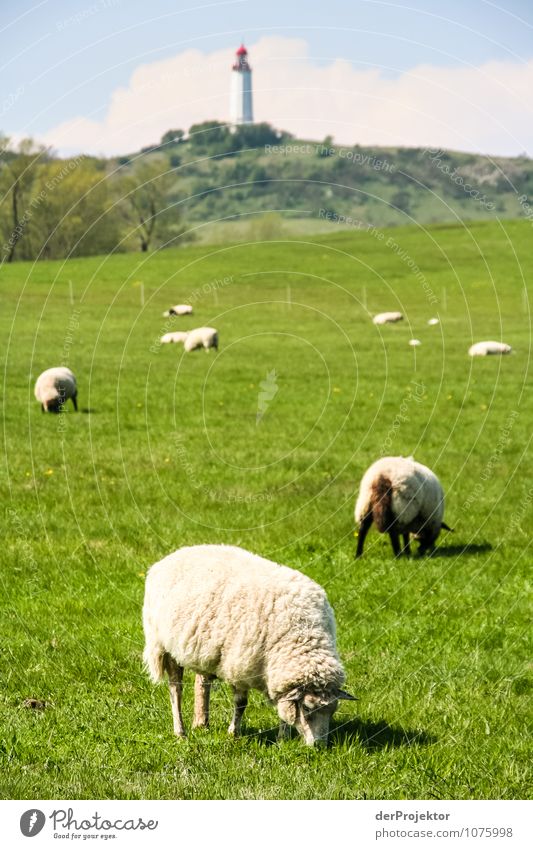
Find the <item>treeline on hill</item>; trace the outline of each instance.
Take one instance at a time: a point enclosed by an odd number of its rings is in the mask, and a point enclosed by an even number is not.
[[[0,230],[2,262],[109,253],[113,251],[146,251],[193,241],[201,223],[261,220],[270,209],[289,222],[306,219],[309,232],[332,225],[381,227],[416,222],[426,224],[466,219],[533,217],[533,162],[525,156],[509,159],[435,150],[335,146],[329,137],[320,142],[299,140],[266,124],[246,125],[233,129],[214,121],[208,121],[184,130],[168,130],[158,144],[126,156],[104,159],[82,155],[65,160],[27,139],[14,146],[7,138],[0,139]],[[257,238],[269,237],[269,228],[256,230]]]

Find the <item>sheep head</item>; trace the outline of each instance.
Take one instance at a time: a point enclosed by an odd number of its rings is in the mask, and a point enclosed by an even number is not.
[[[338,705],[340,699],[355,700],[355,697],[336,687],[318,691],[299,687],[291,690],[280,698],[277,703],[277,708],[281,721],[295,727],[307,745],[326,744],[328,736],[330,720]]]

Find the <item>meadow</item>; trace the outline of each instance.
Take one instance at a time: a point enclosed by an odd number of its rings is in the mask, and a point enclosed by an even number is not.
[[[530,619],[531,521],[533,516],[530,282],[533,272],[530,222],[486,222],[365,233],[332,228],[319,236],[259,243],[191,247],[157,253],[3,266],[0,273],[3,386],[3,457],[1,474],[4,532],[0,578],[2,585],[0,791],[4,798],[425,799],[527,798],[533,786],[527,728],[531,717]],[[206,542],[236,544],[303,571],[325,587],[337,617],[339,650],[347,671],[346,686],[360,701],[340,703],[327,751],[308,750],[298,738],[276,744],[276,714],[257,692],[252,694],[241,740],[227,738],[232,696],[222,683],[213,691],[212,730],[192,731],[184,742],[173,738],[167,686],[153,687],[143,670],[141,612],[145,573],[152,563],[180,546]],[[393,559],[388,539],[371,530],[362,559],[356,562],[353,510],[360,475],[381,454],[411,454],[437,472],[447,495],[445,519],[456,531],[442,534],[434,557]],[[80,412],[44,416],[33,396],[33,381],[46,367],[66,364],[78,375]],[[182,346],[160,346],[156,340],[166,330],[215,325],[221,338],[219,352],[184,354]],[[470,342],[492,337],[513,345],[512,356],[469,359]],[[406,319],[395,326],[374,327],[370,314],[399,308]],[[192,302],[195,315],[169,321],[161,313],[177,302]],[[189,672],[185,691],[186,717],[190,727],[193,677]]]

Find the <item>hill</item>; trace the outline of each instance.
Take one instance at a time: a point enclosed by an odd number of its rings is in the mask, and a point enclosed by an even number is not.
[[[201,222],[201,229],[193,231],[208,242],[214,235],[242,238],[253,237],[256,218],[272,211],[278,213],[277,219],[269,218],[270,226],[259,225],[258,233],[281,232],[319,232],[331,230],[331,224],[354,228],[398,226],[414,222],[422,224],[501,218],[518,218],[533,214],[528,204],[533,195],[533,161],[527,158],[499,158],[449,151],[424,149],[347,147],[335,145],[330,138],[317,142],[295,139],[266,125],[239,128],[234,132],[211,121],[191,128],[188,137],[169,131],[159,145],[144,152],[159,156],[176,170],[176,181],[169,191],[170,200],[179,206],[189,227]]]
[[[286,236],[407,225],[533,217],[533,161],[525,157],[509,159],[438,150],[348,147],[334,145],[329,138],[320,143],[296,139],[265,124],[242,126],[234,132],[212,121],[191,127],[188,133],[171,129],[158,144],[139,152],[105,161],[81,156],[65,162],[42,150],[33,150],[29,142],[17,150],[0,150],[0,176],[5,200],[0,209],[0,231],[3,235],[4,260],[46,258],[151,249],[186,244],[197,239],[204,243],[265,240]]]

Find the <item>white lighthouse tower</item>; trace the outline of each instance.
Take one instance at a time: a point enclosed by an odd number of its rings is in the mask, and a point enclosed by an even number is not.
[[[232,67],[230,111],[230,122],[234,125],[253,123],[252,94],[252,72],[248,62],[248,52],[242,43],[240,47],[236,52],[236,60]]]

